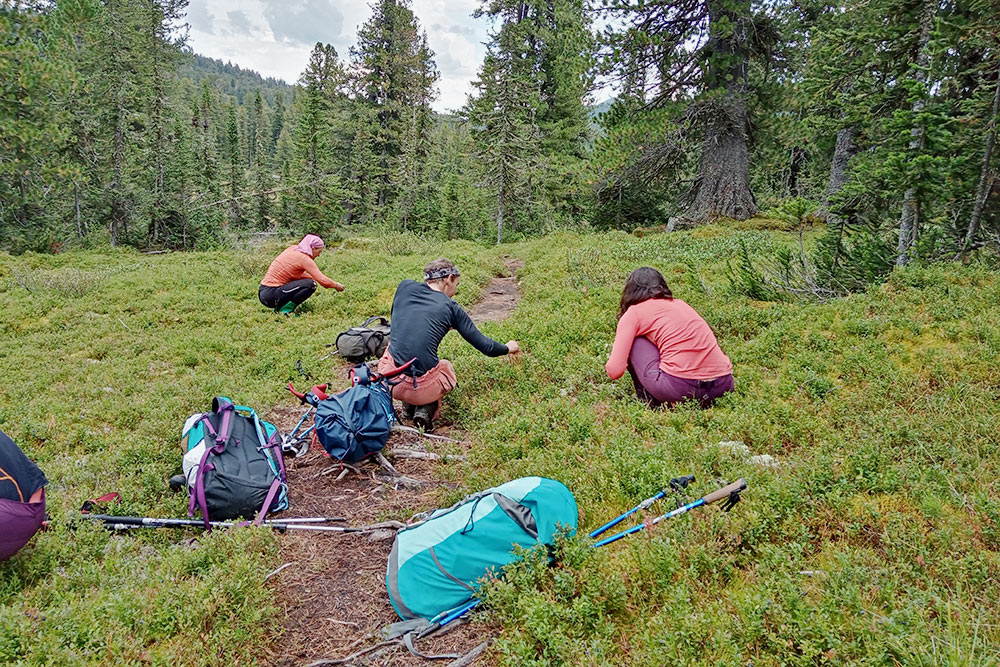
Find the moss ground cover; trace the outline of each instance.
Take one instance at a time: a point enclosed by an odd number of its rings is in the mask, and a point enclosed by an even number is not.
[[[741,249],[760,254],[792,239],[783,233],[709,226],[690,232],[649,236],[559,234],[497,249],[459,243],[437,246],[407,235],[351,240],[319,261],[348,291],[314,296],[301,318],[276,318],[256,302],[256,284],[277,249],[143,256],[122,252],[0,258],[0,425],[38,460],[49,476],[53,528],[0,570],[0,660],[30,662],[201,662],[228,662],[262,659],[275,615],[262,579],[275,564],[275,535],[252,530],[198,537],[163,531],[113,537],[92,526],[67,526],[82,500],[110,490],[123,492],[122,512],[182,516],[186,506],[164,483],[179,463],[178,432],[182,419],[220,392],[262,409],[279,402],[297,359],[323,380],[330,372],[315,360],[338,331],[370,314],[388,311],[394,286],[443,253],[464,271],[459,301],[468,305],[489,278],[502,270],[504,253],[521,258],[522,301],[510,320],[483,326],[490,336],[521,341],[525,353],[519,362],[486,359],[450,334],[442,349],[458,368],[460,386],[446,401],[445,414],[477,445],[463,472],[464,489],[480,488],[532,473],[566,482],[581,504],[581,528],[592,529],[685,472],[699,475],[694,494],[743,475],[751,484],[744,501],[728,516],[713,509],[662,524],[653,532],[593,552],[580,537],[564,542],[560,567],[546,568],[532,555],[486,594],[502,630],[495,646],[505,664],[996,664],[1000,647],[1000,605],[995,594],[1000,568],[999,355],[1000,280],[983,266],[910,267],[868,292],[823,304],[755,302],[733,293],[725,276],[727,264]],[[736,367],[737,389],[710,409],[650,411],[633,400],[628,379],[611,383],[604,374],[623,277],[639,264],[660,268],[674,292],[710,322]],[[775,466],[757,466],[750,456],[773,456]]]

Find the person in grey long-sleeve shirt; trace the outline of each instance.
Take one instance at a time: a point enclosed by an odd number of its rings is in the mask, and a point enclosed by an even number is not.
[[[425,267],[423,283],[405,279],[397,289],[392,304],[390,343],[379,364],[379,371],[383,372],[414,359],[413,363],[405,372],[408,377],[393,387],[393,397],[403,402],[403,417],[413,418],[415,424],[429,431],[433,426],[433,419],[438,412],[440,399],[458,384],[451,361],[438,358],[438,346],[450,329],[456,329],[462,337],[482,353],[492,357],[519,352],[520,348],[516,340],[503,344],[482,334],[462,307],[453,300],[460,280],[460,273],[453,263],[445,259],[438,259]]]

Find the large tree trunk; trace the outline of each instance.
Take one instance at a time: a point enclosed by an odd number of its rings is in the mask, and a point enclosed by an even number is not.
[[[834,217],[830,210],[831,203],[835,197],[841,190],[848,180],[848,169],[850,159],[859,151],[854,139],[856,130],[854,126],[849,126],[840,129],[837,134],[834,153],[831,165],[828,185],[821,213],[824,218],[829,221]]]
[[[997,118],[1000,113],[1000,67],[997,68],[997,80],[991,116],[987,129],[987,133],[983,164],[968,228],[963,245],[963,252],[971,248],[979,229],[980,221],[990,189],[992,179],[990,175],[990,166],[996,135]]]
[[[705,222],[715,217],[727,217],[743,220],[757,212],[757,206],[749,185],[748,142],[748,120],[746,108],[747,70],[747,44],[751,27],[750,0],[708,0],[707,5],[710,23],[710,38],[706,47],[705,84],[707,93],[718,95],[707,106],[707,120],[701,158],[690,207],[685,217],[694,222]]]
[[[916,185],[911,185],[904,193],[902,213],[900,219],[896,265],[904,265],[908,263],[910,250],[916,240],[920,221],[920,203],[918,199]],[[936,0],[923,0],[920,23],[921,31],[918,46],[915,79],[925,90],[928,78],[928,68],[930,56],[928,49],[930,34],[937,5]],[[915,153],[924,148],[925,136],[923,127],[915,125],[911,130],[911,139],[909,143],[911,158],[916,157]],[[924,89],[912,103],[911,110],[914,121],[925,107]]]
[[[752,216],[758,209],[749,185],[749,174],[747,132],[747,117],[743,97],[731,95],[716,103],[720,106],[706,128],[698,174],[691,205],[685,217],[694,222],[706,222],[716,217],[726,217],[742,220]]]

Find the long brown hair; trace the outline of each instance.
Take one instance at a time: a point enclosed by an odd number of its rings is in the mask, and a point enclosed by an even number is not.
[[[629,307],[650,299],[673,299],[672,294],[662,274],[656,269],[649,267],[641,267],[634,270],[627,279],[623,291],[618,316],[619,320]]]

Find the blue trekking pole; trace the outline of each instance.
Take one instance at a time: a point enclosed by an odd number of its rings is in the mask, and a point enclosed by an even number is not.
[[[626,536],[650,527],[666,519],[686,513],[696,508],[714,503],[725,498],[726,502],[722,506],[723,511],[728,512],[740,499],[739,493],[747,487],[744,477],[735,482],[719,489],[697,500],[693,501],[657,517],[649,522],[641,523],[631,528],[592,544],[593,548],[605,546]],[[426,636],[463,616],[480,604],[481,600],[473,600],[449,613],[443,614],[440,620],[432,621],[432,625],[418,636]],[[589,534],[590,538],[598,535],[620,522],[638,510],[647,508],[658,499],[666,496],[666,489],[664,489],[627,512]],[[693,475],[672,479],[669,488],[679,492],[695,479]]]
[[[639,503],[638,505],[593,531],[589,533],[589,537],[594,538],[608,530],[636,512],[647,509],[655,502],[660,499],[665,497],[670,490],[679,493],[688,486],[688,484],[695,481],[694,474],[675,478],[670,481],[669,486]]]
[[[657,517],[648,522],[645,522],[592,544],[594,548],[604,546],[636,532],[653,526],[662,521],[685,513],[702,506],[708,505],[723,499],[727,499],[722,508],[724,512],[730,510],[739,500],[739,493],[747,487],[744,477],[705,496]]]

